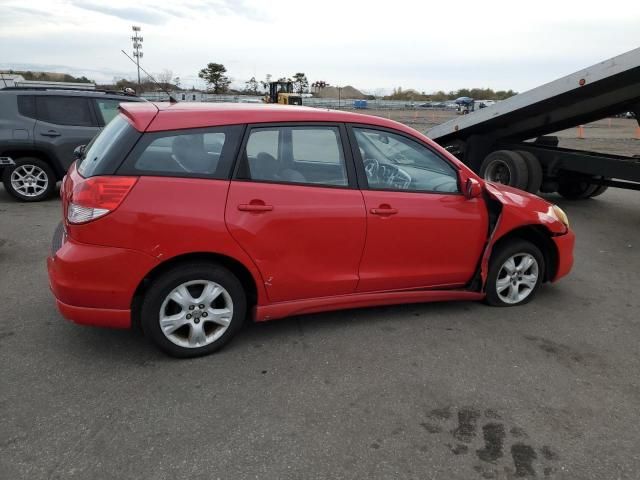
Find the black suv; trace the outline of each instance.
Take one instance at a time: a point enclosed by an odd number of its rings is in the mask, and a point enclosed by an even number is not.
[[[80,145],[85,145],[117,114],[119,102],[145,101],[138,97],[116,92],[93,90],[78,90],[26,87],[0,88],[0,173],[6,190],[21,201],[41,201],[55,190],[56,182],[62,179],[74,158],[74,149]]]

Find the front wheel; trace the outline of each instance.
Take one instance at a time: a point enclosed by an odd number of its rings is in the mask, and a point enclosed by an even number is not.
[[[56,182],[55,174],[49,165],[45,162],[37,158],[24,157],[16,160],[15,164],[9,167],[5,167],[3,174],[3,183],[6,190],[13,196],[19,200],[27,202],[34,202],[43,200],[50,196],[55,188]]]
[[[544,257],[538,247],[530,242],[523,240],[516,240],[498,247],[491,258],[486,288],[486,300],[490,305],[499,306],[513,306],[527,303],[533,298],[544,277],[545,268]]]
[[[160,349],[172,356],[184,358],[201,356],[212,353],[227,343],[241,327],[246,313],[246,296],[242,285],[235,275],[225,268],[212,264],[191,263],[181,265],[169,271],[154,281],[147,291],[141,308],[141,322],[144,331]]]

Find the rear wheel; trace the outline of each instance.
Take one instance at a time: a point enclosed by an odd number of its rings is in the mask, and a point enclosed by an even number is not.
[[[486,287],[486,301],[491,305],[504,307],[525,304],[533,298],[544,278],[545,267],[544,256],[537,246],[527,241],[518,239],[500,246],[492,255],[490,263]]]
[[[528,183],[528,169],[527,164],[522,156],[515,151],[505,150],[499,150],[491,153],[486,157],[481,166],[480,170],[480,174],[485,180],[512,186],[519,189],[526,190]]]
[[[246,296],[241,283],[231,272],[224,268],[213,264],[191,263],[181,265],[169,271],[154,281],[147,291],[141,308],[141,322],[144,331],[160,349],[172,356],[184,358],[201,356],[212,353],[227,343],[241,327],[246,313]]]
[[[529,151],[515,151],[524,159],[527,166],[528,176],[528,180],[526,190],[531,193],[537,193],[541,187],[543,179],[543,172],[542,167],[537,157]]]
[[[583,199],[589,198],[595,193],[599,186],[591,183],[587,180],[567,180],[561,182],[558,188],[558,193],[565,198],[572,200]]]
[[[5,188],[11,195],[20,200],[27,202],[34,202],[43,200],[50,196],[55,188],[56,182],[55,174],[49,165],[45,162],[37,158],[25,157],[16,160],[14,165],[5,168],[3,172],[3,183]]]

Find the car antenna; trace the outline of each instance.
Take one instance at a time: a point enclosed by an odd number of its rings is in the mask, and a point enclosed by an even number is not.
[[[170,104],[171,103],[177,103],[177,101],[168,90],[164,88],[142,67],[137,64],[135,60],[128,55],[124,50],[121,50],[121,52],[142,70],[162,91],[168,95]]]

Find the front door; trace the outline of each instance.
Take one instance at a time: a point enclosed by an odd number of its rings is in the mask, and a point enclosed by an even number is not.
[[[354,188],[354,176],[344,157],[350,153],[344,141],[344,127],[333,125],[303,125],[289,126],[254,127],[250,129],[236,174],[229,189],[225,219],[231,234],[255,262],[261,273],[270,301],[277,302],[354,293],[358,282],[358,267],[365,241],[366,221],[363,199],[360,191]]]
[[[368,184],[363,190],[367,216],[367,240],[359,270],[360,280],[357,290],[361,292],[419,288],[452,287],[460,286],[470,281],[476,269],[487,238],[488,228],[488,217],[483,198],[467,199],[460,193],[457,169],[433,150],[401,133],[367,128],[353,128],[354,137],[359,148],[355,155]]]

